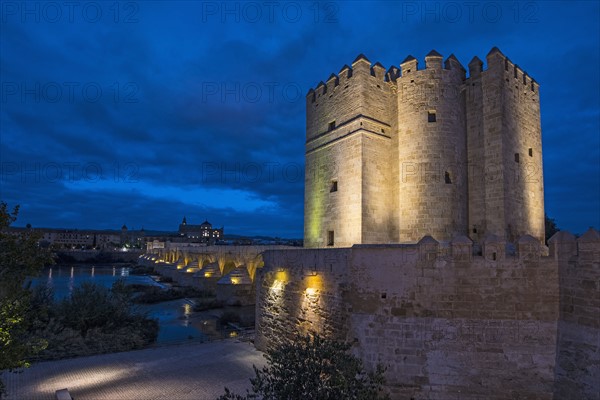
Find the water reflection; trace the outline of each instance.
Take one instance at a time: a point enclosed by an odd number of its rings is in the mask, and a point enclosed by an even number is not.
[[[72,293],[73,289],[79,286],[84,282],[92,282],[110,289],[117,280],[123,279],[126,284],[135,284],[163,286],[155,282],[149,276],[141,276],[129,275],[129,267],[106,266],[62,265],[55,265],[46,269],[40,277],[31,279],[32,286],[43,285],[53,289],[55,294],[55,298],[60,299],[68,296]]]
[[[74,286],[74,267],[71,267],[69,283],[68,288],[68,295],[70,296],[72,293]]]
[[[51,290],[53,290],[53,286],[52,271],[53,271],[51,267],[48,272],[48,276],[46,284],[46,287]]]
[[[189,320],[191,313],[192,315],[193,310],[192,306],[187,302],[183,304],[184,324],[184,326],[188,327],[189,325]]]
[[[164,285],[157,283],[148,276],[130,275],[130,268],[112,265],[102,266],[74,266],[56,265],[46,270],[40,277],[32,279],[32,286],[45,285],[53,290],[55,298],[59,300],[71,295],[73,290],[84,282],[92,282],[110,289],[117,280],[123,279],[126,284],[151,285],[166,288]],[[207,336],[202,333],[203,323],[193,311],[193,303],[186,299],[171,301],[148,305],[137,305],[136,309],[152,318],[159,319],[160,330],[157,342],[163,342],[179,341],[191,339],[203,339]]]

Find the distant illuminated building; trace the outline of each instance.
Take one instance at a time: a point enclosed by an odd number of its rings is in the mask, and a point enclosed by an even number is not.
[[[223,239],[223,227],[219,228],[213,228],[211,223],[206,220],[201,225],[193,225],[188,223],[185,216],[179,226],[179,236],[194,242],[213,244],[217,241]]]

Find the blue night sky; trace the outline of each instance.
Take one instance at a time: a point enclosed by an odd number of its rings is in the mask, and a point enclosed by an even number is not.
[[[483,59],[494,45],[540,83],[546,212],[563,228],[580,234],[590,226],[600,227],[600,11],[598,2],[429,2],[229,2],[40,2],[2,1],[1,6],[0,198],[11,206],[22,205],[17,226],[117,229],[124,223],[135,229],[175,230],[185,214],[189,223],[201,223],[205,218],[230,233],[302,238],[304,173],[305,93],[361,53],[389,68],[412,53],[424,68],[424,56],[434,48],[445,57],[453,53],[465,67],[474,55]]]

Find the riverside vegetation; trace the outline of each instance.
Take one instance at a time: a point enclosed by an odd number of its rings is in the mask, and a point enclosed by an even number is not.
[[[26,230],[17,234],[9,233],[7,228],[18,218],[18,206],[11,211],[6,203],[0,201],[0,373],[28,367],[32,360],[48,360],[129,350],[143,348],[155,342],[159,331],[159,322],[140,312],[136,304],[150,304],[189,297],[195,301],[194,311],[203,311],[222,307],[213,293],[173,284],[168,289],[147,285],[127,285],[122,281],[118,281],[110,288],[88,282],[74,288],[70,296],[61,300],[56,300],[52,291],[44,286],[33,287],[27,283],[29,278],[37,276],[45,265],[55,264],[49,251],[38,245],[40,238],[33,230]],[[154,273],[151,267],[131,265],[131,273],[143,275]],[[222,325],[240,320],[239,316],[226,312],[219,320]],[[0,399],[6,388],[0,378]],[[170,278],[159,277],[157,281],[170,284]]]
[[[33,229],[14,234],[8,231],[9,226],[17,220],[19,206],[10,211],[6,203],[0,201],[0,372],[29,367],[31,360],[44,360],[103,353],[141,348],[155,341],[159,330],[158,322],[136,311],[130,294],[123,283],[119,282],[110,289],[86,282],[73,290],[71,296],[59,301],[55,300],[52,292],[44,287],[31,288],[27,278],[38,276],[43,266],[55,263],[48,250],[38,246],[40,236]],[[6,389],[0,379],[0,398]]]
[[[117,281],[111,289],[92,283],[86,282],[74,289],[70,297],[59,301],[55,300],[52,291],[44,287],[38,287],[33,290],[27,319],[29,323],[28,332],[30,336],[45,344],[44,349],[35,356],[39,360],[46,360],[121,351],[143,348],[156,340],[159,329],[158,322],[136,311],[132,304],[130,292],[122,281]]]

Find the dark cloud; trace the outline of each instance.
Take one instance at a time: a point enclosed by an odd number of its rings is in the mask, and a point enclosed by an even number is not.
[[[547,211],[563,228],[581,232],[591,225],[600,226],[599,24],[597,3],[528,2],[524,3],[365,2],[277,3],[271,11],[265,3],[223,2],[153,2],[121,2],[118,11],[100,2],[101,15],[98,21],[76,9],[71,22],[66,4],[60,21],[49,21],[51,14],[43,15],[44,2],[36,2],[40,16],[2,13],[0,71],[2,91],[0,119],[0,199],[23,206],[21,222],[41,226],[117,228],[124,224],[151,229],[174,229],[184,214],[196,221],[206,218],[230,232],[302,237],[305,100],[306,91],[362,53],[388,67],[411,54],[422,60],[433,47],[445,56],[454,53],[465,66],[475,54],[482,59],[495,44],[541,84],[546,200]]]

